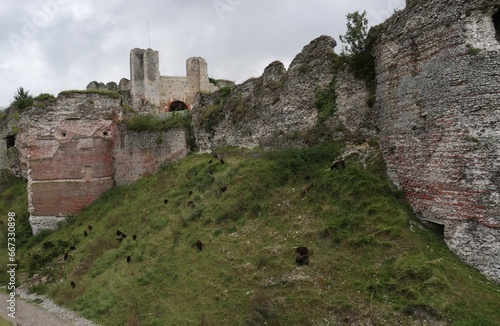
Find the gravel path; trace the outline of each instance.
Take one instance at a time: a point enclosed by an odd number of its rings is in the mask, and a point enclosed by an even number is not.
[[[66,326],[70,325],[85,326],[98,326],[95,323],[79,316],[75,313],[65,308],[59,306],[46,297],[33,294],[28,294],[18,289],[17,291],[16,304],[16,318],[14,319],[8,317],[8,312],[6,308],[6,301],[9,297],[4,291],[0,292],[0,300],[3,304],[0,310],[0,316],[13,323],[13,325],[26,326]],[[32,302],[36,299],[39,299],[36,301],[44,300],[40,303],[36,304]]]

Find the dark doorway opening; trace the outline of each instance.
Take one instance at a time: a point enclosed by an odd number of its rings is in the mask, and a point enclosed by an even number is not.
[[[179,111],[183,111],[188,109],[188,107],[184,102],[180,101],[175,101],[170,104],[169,109],[168,111],[170,112]]]
[[[500,9],[498,9],[496,13],[492,16],[492,18],[496,32],[496,38],[500,43]]]
[[[436,223],[435,221],[425,220],[422,221],[424,222],[423,224],[440,239],[444,239],[445,227],[445,225],[440,223]]]
[[[15,146],[16,136],[14,135],[10,135],[5,137],[6,143],[6,145],[7,149],[11,148]]]

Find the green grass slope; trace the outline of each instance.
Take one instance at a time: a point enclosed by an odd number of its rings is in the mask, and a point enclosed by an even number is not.
[[[358,162],[348,161],[345,169],[332,171],[328,168],[338,154],[338,146],[326,143],[309,149],[268,152],[220,149],[224,164],[210,155],[191,155],[130,186],[114,188],[56,232],[32,239],[21,252],[20,263],[34,291],[47,294],[56,301],[104,325],[419,325],[499,325],[500,287],[488,282],[476,271],[466,266],[450,253],[440,236],[423,228],[414,220],[401,192],[392,187],[380,173],[380,157],[373,156],[366,169]],[[296,246],[307,246],[310,250],[310,265],[298,266],[294,259]],[[117,241],[117,229],[128,235],[121,241]],[[198,239],[204,243],[203,251],[198,251],[195,243]]]

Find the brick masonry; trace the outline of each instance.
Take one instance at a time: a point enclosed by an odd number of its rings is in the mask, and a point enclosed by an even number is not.
[[[183,157],[187,152],[185,130],[173,130],[158,132],[131,132],[121,124],[123,112],[120,98],[114,94],[104,95],[97,92],[82,93],[74,92],[60,95],[57,100],[49,103],[36,103],[33,109],[21,115],[17,122],[20,130],[16,141],[21,169],[28,179],[28,200],[30,215],[30,222],[34,235],[45,229],[53,229],[69,215],[74,214],[97,199],[107,190],[115,185],[128,184],[156,171],[160,164]]]

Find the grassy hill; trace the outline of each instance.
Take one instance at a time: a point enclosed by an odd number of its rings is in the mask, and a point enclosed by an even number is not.
[[[500,325],[500,287],[490,283],[477,272],[460,262],[447,248],[439,234],[423,228],[415,219],[401,192],[393,187],[385,178],[380,157],[372,154],[365,167],[355,160],[348,161],[345,169],[331,171],[329,167],[340,151],[340,145],[325,143],[309,149],[266,152],[223,148],[217,152],[224,164],[211,155],[191,155],[176,163],[164,166],[161,171],[130,186],[114,188],[59,230],[29,239],[20,238],[19,261],[32,291],[47,294],[57,302],[105,325],[430,325]],[[16,203],[23,200],[22,182],[2,193],[1,201],[2,220],[9,209],[22,210]],[[300,267],[295,261],[296,246],[307,246],[310,251],[310,265]],[[126,233],[127,237],[119,242],[116,230]],[[198,239],[204,243],[203,250],[199,252],[195,244]]]

